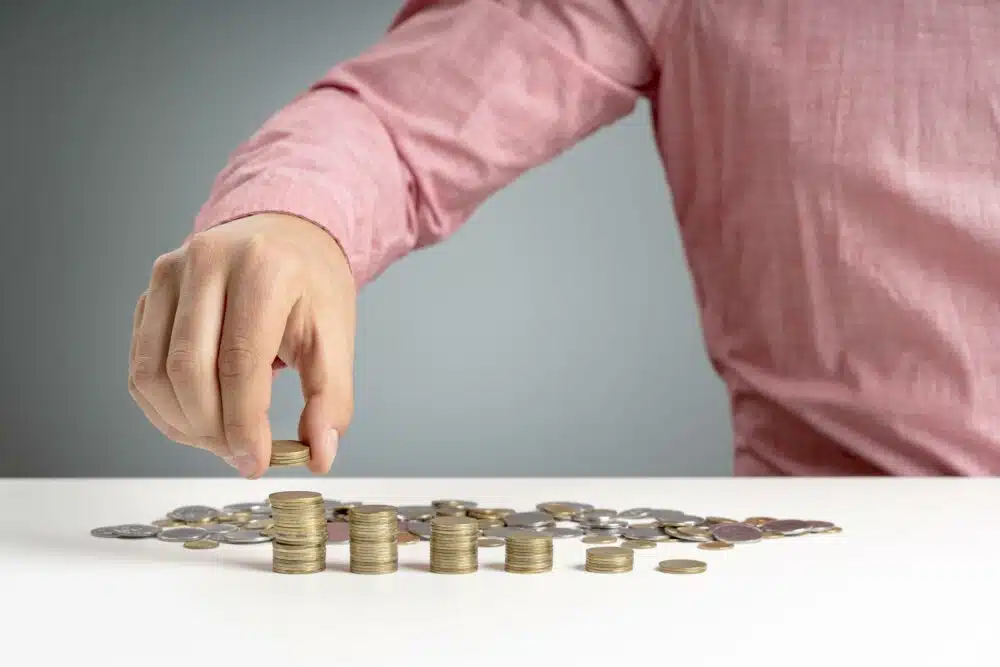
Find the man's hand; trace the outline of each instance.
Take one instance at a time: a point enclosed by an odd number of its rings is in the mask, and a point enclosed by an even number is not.
[[[347,428],[353,411],[353,373],[356,290],[349,266],[337,242],[323,228],[290,215],[260,214],[233,221],[194,235],[185,245],[156,259],[148,289],[138,300],[134,319],[129,370],[129,392],[154,426],[174,441],[216,453],[250,479],[258,477],[268,468],[272,437],[268,417],[274,366],[284,364],[298,370],[306,403],[299,423],[299,438],[311,447],[310,471],[327,473],[335,455],[338,437]]]

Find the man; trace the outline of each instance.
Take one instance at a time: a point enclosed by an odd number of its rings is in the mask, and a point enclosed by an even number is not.
[[[267,121],[222,170],[186,244],[157,260],[149,288],[137,304],[130,375],[130,392],[153,424],[175,441],[211,450],[252,479],[267,469],[271,437],[266,414],[274,366],[298,369],[306,402],[299,434],[311,447],[311,471],[326,472],[351,417],[355,292],[407,253],[446,238],[496,190],[624,115],[644,96],[652,101],[653,119],[693,275],[709,354],[731,394],[735,431],[735,471],[742,475],[982,475],[1000,473],[1000,353],[993,341],[1000,326],[1000,10],[993,2],[749,0],[417,0],[406,3],[381,43],[342,64]]]

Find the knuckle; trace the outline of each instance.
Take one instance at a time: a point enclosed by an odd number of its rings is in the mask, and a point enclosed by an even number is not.
[[[198,272],[206,271],[212,267],[216,261],[219,253],[217,241],[202,234],[194,237],[188,243],[186,252],[187,258],[190,268]]]
[[[176,253],[172,252],[160,256],[154,261],[152,271],[151,282],[155,284],[165,282],[169,280],[175,275],[178,261]]]
[[[131,366],[131,384],[140,392],[154,386],[160,379],[159,365],[150,357],[143,355],[137,354]]]
[[[218,371],[220,378],[231,379],[244,379],[252,375],[256,367],[255,355],[249,345],[244,341],[237,340],[227,344],[220,350],[218,360]]]
[[[200,375],[202,367],[200,361],[190,345],[182,343],[171,347],[167,354],[165,367],[167,376],[174,385],[189,385]]]

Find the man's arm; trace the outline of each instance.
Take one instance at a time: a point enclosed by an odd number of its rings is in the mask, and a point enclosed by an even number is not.
[[[647,36],[661,11],[656,0],[629,3],[606,0],[466,0],[454,1],[412,0],[404,5],[384,39],[358,57],[336,66],[306,92],[273,116],[231,156],[195,221],[195,231],[258,212],[282,212],[308,219],[329,231],[344,248],[359,289],[408,251],[438,242],[458,228],[486,198],[530,168],[546,162],[601,127],[627,115],[655,73]]]

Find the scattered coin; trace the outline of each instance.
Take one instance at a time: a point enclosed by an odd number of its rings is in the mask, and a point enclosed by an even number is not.
[[[241,513],[258,514],[270,514],[271,508],[267,502],[245,502],[241,503],[231,504],[223,507],[223,512],[231,514]]]
[[[674,529],[674,533],[681,539],[694,542],[707,542],[714,540],[712,530],[708,528],[695,526],[681,526]]]
[[[822,532],[829,529],[836,527],[832,522],[826,521],[822,521],[810,520],[805,522],[808,526],[810,532]]]
[[[834,534],[843,532],[843,528],[839,526],[833,526],[833,527],[819,531],[820,533],[827,534]]]
[[[135,539],[139,539],[155,537],[160,534],[162,529],[155,526],[144,524],[127,524],[114,527],[114,534],[116,538]]]
[[[661,561],[658,566],[659,570],[666,573],[683,574],[700,573],[705,572],[707,568],[707,564],[701,561],[684,559],[672,559]]]
[[[417,521],[409,521],[407,525],[407,531],[417,536],[422,540],[430,540],[431,536],[431,528],[429,522]]]
[[[479,538],[478,543],[478,547],[484,547],[488,548],[505,546],[506,540],[501,538],[487,537],[483,538]]]
[[[761,530],[780,533],[786,536],[795,536],[810,532],[810,524],[804,521],[792,519],[786,519],[782,520],[774,520],[766,522],[760,526]]]
[[[625,548],[636,549],[651,549],[656,547],[657,543],[649,540],[627,540],[620,545]]]
[[[544,512],[521,512],[508,515],[504,520],[507,526],[512,527],[544,527],[553,525],[554,523],[552,516]]]
[[[711,529],[711,533],[715,539],[722,542],[735,543],[752,543],[760,541],[763,535],[762,530],[752,525],[737,523],[729,524],[718,524]]]
[[[260,531],[244,530],[218,534],[219,541],[229,544],[251,544],[271,542],[273,538],[263,535]]]
[[[173,527],[186,525],[184,522],[171,519],[159,519],[150,523],[153,525],[162,528],[169,527]]]
[[[564,513],[574,514],[587,511],[594,509],[594,506],[590,504],[567,501],[552,501],[550,502],[540,503],[535,506],[537,510],[554,514],[566,514]]]
[[[173,510],[167,514],[168,518],[189,523],[206,521],[216,517],[221,513],[216,509],[212,507],[197,505],[191,506],[184,506]]]
[[[580,541],[586,544],[612,544],[618,541],[617,537],[604,535],[588,535]]]
[[[217,548],[219,546],[219,542],[209,539],[200,539],[183,542],[183,546],[188,549],[193,549],[200,550]]]
[[[214,534],[219,534],[228,532],[232,532],[239,529],[238,525],[227,523],[220,523],[216,524],[209,524],[202,527],[211,535]],[[252,525],[255,521],[252,521],[247,524],[247,528],[256,528]],[[270,519],[267,520],[268,526],[272,523]],[[261,526],[261,528],[266,528],[267,526]]]
[[[429,521],[436,513],[436,508],[428,505],[426,506],[402,506],[397,508],[398,517],[403,520],[410,521]]]
[[[709,516],[704,519],[708,524],[715,525],[720,524],[735,523],[739,523],[738,521],[723,517]]]
[[[436,508],[447,507],[458,508],[467,510],[478,506],[478,503],[472,501],[444,499],[446,500],[435,500],[431,502],[431,505]]]
[[[89,532],[92,536],[102,538],[116,538],[117,536],[115,532],[118,526],[106,526],[93,529]]]
[[[704,542],[697,545],[697,549],[708,550],[726,550],[734,548],[732,543],[715,541],[711,542]]]
[[[623,519],[634,519],[645,518],[656,519],[652,516],[653,508],[631,508],[618,513],[616,517]]]
[[[162,529],[157,537],[162,541],[169,542],[181,542],[192,541],[202,539],[209,535],[208,531],[203,528],[197,527],[173,527]]]
[[[783,534],[776,532],[762,531],[762,539],[772,539],[783,538],[784,536]]]
[[[420,542],[420,538],[413,534],[408,532],[404,533],[399,533],[397,537],[397,543],[403,545],[416,543]]]
[[[552,538],[563,539],[581,537],[586,534],[584,530],[580,528],[551,527],[537,531],[541,534]]]
[[[621,533],[622,537],[631,540],[647,540],[654,541],[665,536],[664,531],[656,527],[642,526],[628,527]]]

